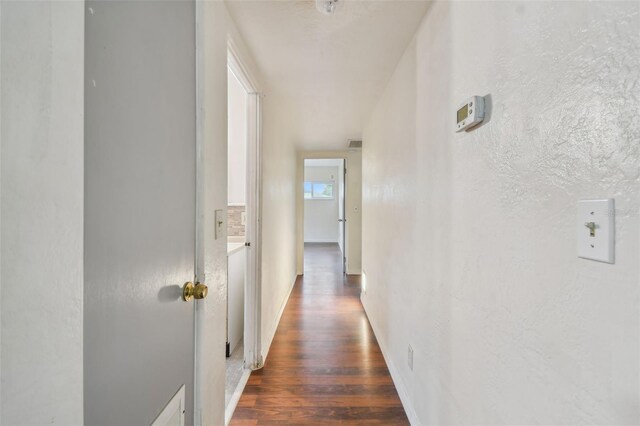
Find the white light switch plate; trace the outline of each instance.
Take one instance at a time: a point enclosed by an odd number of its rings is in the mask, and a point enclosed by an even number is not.
[[[614,199],[601,199],[599,200],[580,200],[578,204],[577,227],[578,257],[609,263],[614,263],[614,236],[615,232],[614,227]],[[594,224],[593,235],[591,235],[590,223]]]

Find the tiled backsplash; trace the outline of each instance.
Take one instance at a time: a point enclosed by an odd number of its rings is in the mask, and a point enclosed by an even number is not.
[[[242,217],[245,212],[245,206],[228,206],[228,223],[227,236],[245,236],[245,226],[242,222]]]

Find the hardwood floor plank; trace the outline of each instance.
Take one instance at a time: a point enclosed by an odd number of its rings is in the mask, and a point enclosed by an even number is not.
[[[283,376],[279,377],[268,377],[260,378],[256,384],[273,385],[287,385],[310,384],[393,384],[393,382],[389,376],[355,376],[303,376],[299,377],[295,376]]]
[[[380,385],[346,384],[316,384],[294,385],[266,385],[250,385],[246,386],[243,393],[249,395],[290,396],[325,395],[397,395],[394,384]]]
[[[342,275],[341,253],[337,244],[313,244],[305,247],[305,276],[298,278],[284,312],[263,369],[252,372],[232,419],[231,425],[310,425],[329,424],[374,425],[408,425],[409,423],[377,342],[360,302],[360,277]]]
[[[355,407],[369,407],[373,406],[378,407],[397,407],[401,406],[399,402],[396,398],[390,398],[386,396],[347,396],[323,395],[321,396],[311,396],[299,397],[295,396],[285,397],[280,397],[262,396],[257,399],[253,406],[260,407]]]

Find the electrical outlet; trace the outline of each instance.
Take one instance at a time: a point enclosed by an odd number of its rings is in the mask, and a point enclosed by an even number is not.
[[[408,347],[408,360],[407,358],[409,368],[412,372],[413,370],[413,349],[410,344]]]

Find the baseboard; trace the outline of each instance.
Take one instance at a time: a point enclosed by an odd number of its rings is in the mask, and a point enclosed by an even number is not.
[[[306,243],[332,243],[337,244],[340,242],[336,240],[318,239],[307,239],[303,242]]]
[[[263,359],[262,366],[266,361],[269,350],[278,327],[285,308],[287,304],[298,277],[297,273],[293,279],[292,284],[291,284],[286,297],[283,302],[280,308],[275,325],[270,333],[270,337],[267,344],[262,349],[262,361]]]
[[[393,381],[406,414],[409,420],[411,425],[417,426],[421,424],[414,409],[410,399],[405,385],[401,378],[398,370],[392,360],[386,347],[386,343],[379,338],[380,334],[376,331],[377,327],[368,313],[366,303],[366,295],[363,299],[362,295],[360,298],[366,315],[371,326],[388,368]]]

